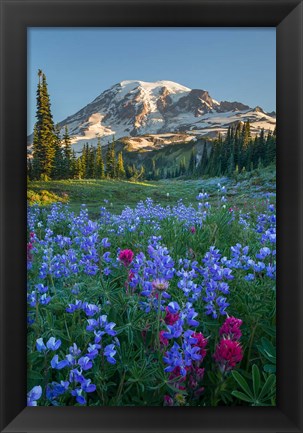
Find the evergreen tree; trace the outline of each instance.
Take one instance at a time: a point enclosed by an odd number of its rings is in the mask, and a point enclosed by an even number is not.
[[[111,178],[115,178],[116,173],[116,169],[115,150],[115,142],[113,137],[113,140],[111,144],[108,147],[106,154],[106,173],[107,177]]]
[[[95,175],[97,179],[101,179],[104,178],[105,173],[104,170],[104,163],[102,153],[101,142],[99,137],[98,139],[97,148],[96,152],[95,165]]]
[[[155,159],[152,159],[152,169],[151,176],[151,180],[155,180],[156,178],[156,163]]]
[[[46,76],[40,69],[38,72],[37,102],[36,121],[34,132],[33,151],[34,160],[33,164],[36,178],[50,178],[52,173],[55,155],[56,142],[57,138],[55,132],[54,124],[51,112],[51,105],[47,87]]]
[[[250,124],[249,119],[243,126],[242,133],[243,147],[245,150],[248,146],[250,139],[251,139]]]
[[[72,178],[73,179],[78,177],[77,174],[77,160],[76,155],[74,150],[72,150],[71,160],[70,169],[70,178]]]
[[[117,170],[117,176],[119,179],[123,179],[125,176],[125,172],[123,158],[122,152],[121,151],[118,155]]]
[[[94,148],[91,144],[89,148],[87,144],[87,161],[86,174],[88,179],[91,179],[95,178],[95,155],[96,153]]]
[[[131,179],[131,177],[132,177],[134,173],[133,172],[133,167],[131,165],[127,165],[126,168],[126,175],[127,179]]]
[[[80,159],[78,166],[78,171],[81,179],[86,178],[87,178],[87,174],[88,168],[87,170],[88,158],[88,143],[87,143],[83,145],[81,156],[79,159]]]
[[[181,176],[185,174],[186,172],[186,161],[184,156],[180,161],[179,166],[179,174],[177,175]]]
[[[56,139],[54,143],[54,157],[52,169],[51,176],[54,179],[61,179],[65,177],[65,162],[64,158],[63,151],[61,144],[60,134],[58,126],[56,126]]]
[[[188,174],[193,177],[196,171],[196,153],[194,149],[194,147],[191,152],[188,168]]]
[[[269,130],[266,140],[266,146],[264,158],[264,166],[266,166],[272,163],[275,163],[276,161],[276,139],[274,134],[270,131]]]
[[[63,177],[67,179],[71,177],[71,173],[72,155],[71,140],[69,135],[67,126],[65,126],[64,133],[62,140],[63,147],[64,163],[64,170]]]
[[[28,158],[27,161],[27,174],[28,180],[32,180],[33,178],[33,171],[32,158]]]

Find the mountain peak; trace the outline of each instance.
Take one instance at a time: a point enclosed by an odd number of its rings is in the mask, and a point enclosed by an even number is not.
[[[275,124],[275,118],[258,107],[254,109],[240,102],[217,101],[212,98],[207,90],[197,89],[191,89],[181,84],[168,80],[160,80],[153,82],[149,82],[138,80],[123,80],[101,93],[97,98],[73,115],[59,123],[60,128],[67,126],[76,151],[80,150],[86,142],[95,145],[99,136],[104,144],[110,142],[112,138],[135,137],[153,134],[187,133],[191,138],[208,137],[216,137],[218,133],[225,134],[229,126],[239,121],[250,121],[252,133],[257,133],[261,128],[274,130]]]
[[[127,87],[133,88],[140,87],[147,89],[154,89],[158,87],[166,87],[173,90],[174,91],[178,90],[183,91],[190,91],[191,89],[178,83],[172,81],[166,80],[160,80],[153,82],[147,82],[139,80],[125,80],[118,83],[113,87],[120,86],[124,88]]]

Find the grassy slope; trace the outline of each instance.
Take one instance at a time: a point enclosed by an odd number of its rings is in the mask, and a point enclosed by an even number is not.
[[[41,195],[41,191],[46,190],[59,196],[68,197],[69,202],[73,210],[77,211],[82,203],[86,204],[92,217],[98,216],[100,207],[104,205],[111,208],[112,212],[118,213],[127,205],[131,207],[135,206],[138,201],[144,200],[148,197],[152,198],[154,201],[163,205],[176,203],[181,197],[186,204],[196,203],[196,197],[199,192],[204,191],[211,194],[210,201],[216,200],[217,183],[220,182],[227,186],[228,205],[247,206],[247,210],[251,205],[255,205],[259,200],[264,198],[263,192],[275,192],[275,169],[272,167],[243,175],[239,175],[237,179],[219,178],[190,180],[168,180],[136,182],[108,180],[66,180],[46,182],[38,181],[30,182],[28,186],[28,190]],[[108,200],[109,204],[105,204],[104,200]]]

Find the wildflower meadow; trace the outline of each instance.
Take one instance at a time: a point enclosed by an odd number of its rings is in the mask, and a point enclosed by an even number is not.
[[[265,194],[256,206],[245,208],[230,203],[227,185],[218,183],[212,195],[201,188],[191,204],[181,199],[166,204],[147,198],[130,207],[126,205],[120,212],[114,212],[107,200],[100,204],[97,216],[91,217],[85,203],[76,211],[68,204],[56,202],[45,206],[34,204],[28,206],[27,262],[28,266],[27,296],[28,312],[28,406],[274,406],[276,401],[276,368],[275,341],[276,301],[276,220],[274,195]]]

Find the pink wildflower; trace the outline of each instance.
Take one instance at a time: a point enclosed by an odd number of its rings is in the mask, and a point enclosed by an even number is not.
[[[132,250],[126,249],[125,250],[121,250],[118,257],[121,262],[122,262],[125,267],[127,267],[132,263],[134,256],[134,254]]]
[[[191,228],[190,226],[190,231],[193,235],[196,231],[196,228],[193,226]]]
[[[199,353],[202,357],[202,359],[204,358],[206,354],[206,350],[205,348],[208,342],[207,338],[204,337],[202,333],[193,333],[192,336],[193,338],[197,339],[197,343],[194,344],[194,346],[196,346],[200,348],[200,353]],[[200,361],[202,362],[202,360]]]
[[[159,337],[160,343],[165,346],[168,346],[169,342],[168,339],[167,339],[162,335],[167,331],[162,330],[161,332],[160,330]]]
[[[174,404],[173,398],[168,395],[164,395],[164,406],[173,406]]]
[[[179,315],[178,313],[174,314],[169,311],[168,307],[166,307],[166,315],[164,319],[165,323],[168,325],[173,325],[179,319]]]
[[[217,346],[214,356],[215,361],[217,362],[222,373],[227,372],[231,370],[241,361],[243,357],[243,353],[242,348],[239,342],[228,339],[223,338]]]
[[[240,328],[240,327],[243,323],[241,319],[238,319],[234,317],[228,317],[220,329],[219,333],[221,337],[228,338],[232,340],[238,340],[241,338],[242,334]]]
[[[128,274],[128,281],[132,281],[135,275],[131,270],[130,270]]]
[[[180,390],[184,390],[186,389],[185,384],[186,380],[186,376],[182,376],[181,374],[180,367],[178,366],[174,368],[174,369],[169,376],[169,380],[173,380],[172,385],[176,388]],[[189,367],[185,367],[187,371],[189,368]],[[175,380],[178,379],[177,381]]]
[[[27,260],[30,261],[32,260],[32,255],[31,251],[33,247],[33,245],[30,241],[28,244],[27,242]]]

